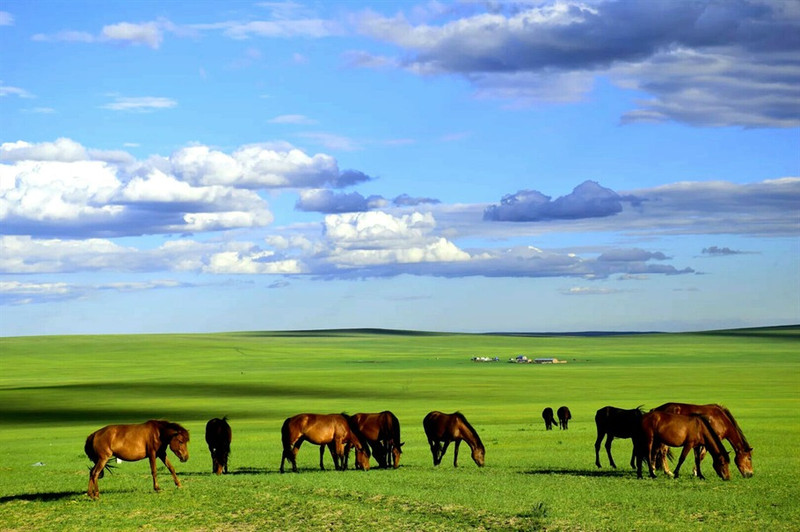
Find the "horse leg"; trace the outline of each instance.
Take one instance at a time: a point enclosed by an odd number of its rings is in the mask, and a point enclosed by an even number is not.
[[[616,469],[617,467],[615,463],[611,452],[612,442],[614,438],[613,434],[609,433],[606,438],[605,448],[609,459],[610,464],[612,468]],[[633,461],[633,453],[632,455],[632,463]],[[598,462],[599,464],[599,457]]]
[[[325,449],[326,449],[326,445],[322,444],[321,446],[320,444],[320,453],[319,451],[320,459],[320,469],[325,470],[323,461]],[[333,454],[333,449],[331,449],[331,454],[334,460],[334,464],[336,464],[336,460]]]
[[[454,461],[453,463],[454,467],[457,467],[457,459],[459,446],[461,442],[461,440],[455,440],[454,451]]]
[[[429,439],[429,444],[432,454],[433,461],[433,465],[436,466],[439,464],[439,460],[440,442]]]
[[[335,440],[335,443],[331,444],[333,453],[335,444],[335,453],[337,458],[334,460],[337,470],[345,470],[346,468],[345,448],[346,448],[345,444],[343,440]]]
[[[695,447],[696,464],[695,469],[693,472],[696,476],[702,477],[702,473],[700,472],[700,468],[699,464],[703,461],[707,453],[707,448],[703,445],[699,445]]]
[[[602,443],[603,437],[606,435],[602,434],[598,429],[598,434],[595,442],[596,460],[596,465],[599,469],[600,468],[602,467],[599,459],[599,451]]]
[[[89,481],[87,493],[91,498],[99,498],[99,494],[98,479],[102,474],[107,462],[111,458],[100,457],[91,470],[89,474]]]
[[[179,488],[182,486],[177,476],[174,468],[170,462],[165,454],[160,457],[162,461],[166,466],[170,472],[174,481],[176,486]]]
[[[157,468],[156,459],[156,454],[153,452],[148,455],[149,462],[151,470],[151,473],[153,481],[153,487],[156,492],[160,491],[160,487],[158,486],[156,468]]]
[[[655,478],[655,463],[653,454],[654,452],[654,439],[651,435],[647,441],[646,447],[648,463],[649,473],[651,478]]]
[[[659,462],[656,466],[661,468],[668,477],[674,478],[674,474],[670,471],[668,461],[668,456],[669,450],[667,446],[662,444],[659,449],[658,454],[658,458]]]
[[[691,448],[688,444],[684,445],[677,465],[673,473],[674,478],[678,478],[680,469],[683,463]]]
[[[705,453],[705,448],[702,446],[697,446],[694,448],[695,460],[695,468],[694,473],[697,477],[701,479],[706,479],[702,473],[701,468],[701,461],[703,460]]]

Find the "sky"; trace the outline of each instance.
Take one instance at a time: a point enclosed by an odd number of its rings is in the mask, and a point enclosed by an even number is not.
[[[685,331],[800,323],[800,2],[788,0],[660,0],[489,2],[188,2],[0,1],[0,336],[315,329],[368,327],[460,332]]]

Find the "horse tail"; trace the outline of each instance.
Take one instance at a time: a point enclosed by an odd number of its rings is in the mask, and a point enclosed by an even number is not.
[[[281,429],[281,438],[284,452],[291,448],[291,441],[290,426],[291,418],[287,418],[284,422]]]
[[[94,441],[95,433],[92,433],[87,437],[84,448],[85,453],[90,460],[95,463],[99,460],[99,456],[94,448]]]

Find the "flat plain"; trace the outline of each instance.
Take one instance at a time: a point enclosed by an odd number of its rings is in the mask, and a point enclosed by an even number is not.
[[[168,335],[0,337],[0,529],[333,530],[755,530],[797,530],[800,508],[797,504],[800,430],[800,326],[701,333],[597,336],[481,335],[365,330]],[[754,478],[744,479],[732,466],[732,479],[725,483],[714,474],[709,458],[702,463],[706,481],[692,477],[689,463],[679,478],[638,479],[629,466],[631,441],[615,440],[613,450],[619,469],[611,469],[601,449],[602,469],[594,467],[595,411],[605,405],[652,408],[668,401],[724,404],[732,410],[753,448]],[[281,456],[280,427],[285,418],[300,412],[372,412],[391,409],[400,419],[405,446],[399,470],[334,471],[328,455],[325,472],[318,469],[318,447],[305,443],[298,454],[299,473],[278,474]],[[83,453],[83,442],[91,431],[110,423],[138,423],[154,417],[179,422],[191,431],[190,460],[183,464],[172,458],[184,487],[176,489],[163,465],[159,466],[160,493],[153,493],[147,461],[120,463],[99,482],[101,499],[93,502],[86,495],[89,461]],[[434,469],[421,421],[430,410],[461,411],[478,431],[486,448],[486,467],[477,468],[463,444],[457,469],[452,466],[452,445],[440,466]],[[229,475],[214,476],[202,433],[207,419],[227,415],[234,431]],[[568,430],[545,431],[542,408],[568,405],[574,415]],[[566,365],[510,364],[505,361],[517,355],[566,359]],[[500,362],[472,363],[475,356],[498,357]]]

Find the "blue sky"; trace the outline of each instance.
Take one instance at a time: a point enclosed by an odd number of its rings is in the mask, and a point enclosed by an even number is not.
[[[800,4],[781,0],[564,2],[51,2],[0,1],[0,335],[302,329],[372,327],[451,331],[690,330],[799,323],[800,313]]]

